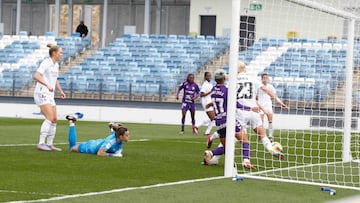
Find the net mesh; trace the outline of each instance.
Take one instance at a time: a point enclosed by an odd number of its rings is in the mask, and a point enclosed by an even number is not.
[[[359,151],[358,112],[360,100],[359,77],[360,27],[359,21],[355,18],[355,38],[353,56],[352,78],[353,82],[352,98],[345,98],[346,86],[346,69],[348,50],[348,36],[349,16],[356,18],[359,13],[359,9],[353,5],[360,5],[360,1],[345,1],[329,0],[307,1],[264,0],[260,1],[246,1],[241,1],[241,11],[239,59],[247,64],[248,71],[258,76],[265,72],[270,76],[269,83],[274,86],[277,96],[289,106],[290,110],[282,110],[277,103],[273,100],[274,108],[273,126],[274,130],[274,141],[281,143],[286,159],[279,160],[266,151],[254,132],[250,129],[247,130],[251,144],[251,163],[257,167],[257,171],[250,171],[242,167],[241,145],[236,144],[236,151],[241,152],[234,156],[238,172],[254,175],[294,180],[341,185],[360,188]],[[343,149],[345,100],[351,100],[352,106],[351,139],[351,162],[343,162]],[[265,115],[264,126],[269,127],[268,120]]]

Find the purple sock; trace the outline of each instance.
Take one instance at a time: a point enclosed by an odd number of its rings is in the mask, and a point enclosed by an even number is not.
[[[225,154],[225,148],[223,147],[219,147],[212,150],[213,155],[220,155]]]
[[[242,143],[242,149],[243,155],[243,159],[250,159],[250,147],[249,143]]]

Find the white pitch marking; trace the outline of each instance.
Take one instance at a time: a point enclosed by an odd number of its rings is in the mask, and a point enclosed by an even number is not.
[[[65,194],[50,193],[46,193],[30,192],[22,191],[6,190],[0,190],[0,193],[15,193],[28,194],[43,195],[59,196],[63,196]]]
[[[187,180],[175,182],[164,183],[152,185],[135,187],[125,188],[116,189],[112,190],[98,192],[94,192],[79,194],[67,195],[56,197],[49,198],[45,199],[31,200],[26,201],[26,200],[17,201],[9,202],[7,203],[20,203],[43,202],[60,200],[73,198],[82,197],[93,196],[106,194],[115,193],[121,192],[134,190],[145,189],[155,188],[167,186],[180,185],[190,183],[200,182],[214,180],[223,179],[226,177],[222,176],[218,176],[218,177],[205,178],[201,179]]]
[[[37,146],[37,144],[0,144],[0,147],[10,147],[25,146]],[[129,140],[129,142],[145,142],[150,140],[148,139],[140,139],[136,140]],[[67,143],[55,143],[55,145],[65,145],[69,143]],[[82,142],[77,142],[80,143]],[[85,142],[84,140],[83,142]]]

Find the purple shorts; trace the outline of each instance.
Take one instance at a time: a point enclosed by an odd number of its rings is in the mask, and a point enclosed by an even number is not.
[[[191,111],[195,111],[195,103],[191,103],[183,102],[182,104],[182,108],[180,108],[184,111],[190,110]]]
[[[226,128],[226,127],[219,130],[217,130],[218,133],[220,138],[225,138],[226,136]],[[235,133],[237,133],[241,131],[241,126],[239,121],[237,120],[236,119],[235,128]]]

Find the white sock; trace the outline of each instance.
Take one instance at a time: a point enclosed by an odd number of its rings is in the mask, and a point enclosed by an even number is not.
[[[49,132],[47,138],[47,145],[51,146],[52,144],[53,146],[53,141],[55,137],[56,131],[56,125],[58,124],[54,123],[51,123],[50,125]]]
[[[219,138],[219,135],[216,130],[210,137],[210,140],[213,140]]]
[[[261,141],[264,146],[264,148],[270,152],[274,151],[272,149],[272,145],[268,137],[266,135],[265,137],[261,139]]]
[[[269,123],[268,129],[269,131],[269,137],[273,137],[273,127],[272,123]]]
[[[42,124],[41,126],[39,140],[39,144],[45,144],[45,140],[48,135],[49,129],[50,129],[51,121],[50,121],[46,119],[45,119]]]
[[[214,123],[215,122],[209,122],[208,125],[207,130],[206,128],[205,134],[210,134],[211,131],[213,127]],[[209,121],[210,121],[210,120],[209,119]]]
[[[217,165],[219,161],[219,159],[222,157],[219,155],[215,155],[209,160],[208,164],[211,165]]]

